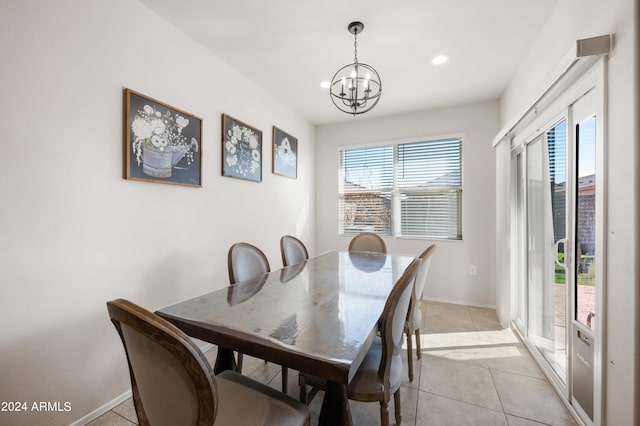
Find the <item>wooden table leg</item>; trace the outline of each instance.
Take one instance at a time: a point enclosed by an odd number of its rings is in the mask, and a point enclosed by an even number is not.
[[[217,374],[227,370],[238,371],[233,351],[231,350],[220,347],[218,347],[217,358],[214,367],[214,373]]]
[[[335,382],[327,381],[327,385],[321,410],[319,418],[319,425],[344,426],[352,426],[353,424],[347,396],[346,386]]]

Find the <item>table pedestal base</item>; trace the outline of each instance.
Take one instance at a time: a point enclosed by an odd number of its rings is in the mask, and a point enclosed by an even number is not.
[[[347,396],[346,386],[335,382],[327,381],[325,394],[319,418],[319,425],[344,426],[352,426],[353,424]]]
[[[238,372],[238,370],[233,351],[231,350],[220,347],[218,347],[218,351],[216,361],[214,367],[214,373],[217,374],[227,370]]]

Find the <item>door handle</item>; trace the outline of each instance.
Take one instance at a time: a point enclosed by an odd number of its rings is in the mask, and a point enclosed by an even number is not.
[[[586,318],[587,323],[587,327],[592,328],[591,325],[591,321],[595,316],[595,312],[591,311],[587,316],[587,320]]]
[[[590,341],[589,336],[582,332],[583,331],[578,330],[577,333],[578,338],[584,343],[588,346],[591,346],[591,342]]]
[[[564,262],[559,262],[558,258],[558,254],[559,244],[560,246],[561,242],[566,249],[567,238],[562,238],[564,239],[559,239],[554,245],[555,263],[562,267],[566,267],[567,254],[565,250]]]

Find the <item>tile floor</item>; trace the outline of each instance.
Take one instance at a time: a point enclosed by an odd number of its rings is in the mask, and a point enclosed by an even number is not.
[[[434,302],[423,302],[422,347],[422,360],[414,359],[414,381],[408,382],[405,360],[405,377],[401,390],[403,425],[491,425],[528,426],[544,424],[549,425],[575,425],[576,423],[537,366],[526,348],[510,329],[502,329],[497,320],[495,310]],[[278,365],[245,356],[244,373],[277,389],[281,389],[281,377]],[[92,426],[129,426],[137,422],[133,405],[130,399],[88,424]],[[354,425],[379,425],[379,403],[350,402]],[[312,425],[317,425],[322,396],[320,391],[310,405]],[[296,372],[290,369],[288,393],[296,399],[299,394]],[[207,356],[213,363],[216,353],[215,348],[207,352]],[[390,404],[390,423],[394,424],[393,398]]]

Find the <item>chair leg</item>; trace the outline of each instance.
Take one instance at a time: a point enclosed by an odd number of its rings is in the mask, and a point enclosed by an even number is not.
[[[407,336],[407,353],[408,369],[408,373],[409,381],[412,382],[413,380],[413,366],[412,351],[413,353],[412,346],[412,338],[413,338],[409,330],[406,334]]]
[[[299,393],[300,391],[299,398],[300,402],[304,403],[306,405],[308,404],[307,397],[306,387],[306,383],[304,378],[301,374],[299,377]]]
[[[237,365],[238,373],[242,373],[243,361],[243,355],[242,353],[238,353],[238,358]]]
[[[416,348],[417,358],[420,359],[421,359],[421,350],[420,333],[420,329],[418,328],[415,329],[416,344]]]
[[[395,416],[396,424],[399,425],[401,424],[401,402],[400,389],[398,389],[394,394],[394,404]]]
[[[389,426],[389,421],[388,402],[383,400],[381,401],[380,402],[380,407],[381,425],[384,426]]]
[[[288,368],[283,366],[282,369],[282,392],[285,394],[287,394],[288,384]]]

